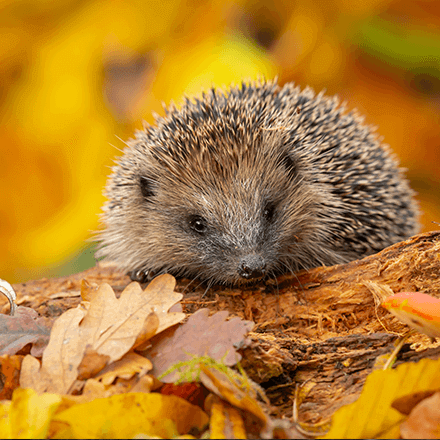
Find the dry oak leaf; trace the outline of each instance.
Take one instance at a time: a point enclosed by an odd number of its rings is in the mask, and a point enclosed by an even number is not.
[[[55,321],[52,329],[49,343],[43,354],[41,368],[38,361],[32,356],[26,356],[23,361],[20,382],[21,386],[32,388],[40,392],[68,393],[78,376],[78,368],[87,350],[92,350],[98,354],[108,356],[110,363],[118,360],[132,348],[140,333],[145,332],[150,335],[155,334],[144,327],[146,319],[154,325],[156,332],[166,325],[172,325],[184,319],[185,313],[171,313],[169,318],[167,311],[182,298],[181,294],[174,292],[175,280],[171,275],[163,275],[153,280],[143,292],[138,282],[129,284],[118,300],[109,284],[102,284],[91,300],[87,311],[80,307],[68,310]],[[157,330],[157,321],[149,318],[154,311],[166,324],[160,323]],[[87,377],[87,372],[82,371],[82,376]]]
[[[0,314],[0,355],[6,354],[11,355],[15,354],[28,344],[32,344],[31,353],[34,356],[40,356],[49,341],[50,329],[50,322],[45,318],[39,317],[37,312],[32,309],[25,307],[17,307],[14,316]]]
[[[416,405],[407,419],[400,425],[400,433],[403,439],[436,439],[440,438],[440,391],[427,398]]]
[[[109,385],[113,383],[116,378],[131,379],[136,373],[140,377],[145,375],[148,371],[152,369],[152,364],[150,360],[133,352],[129,352],[120,359],[104,368],[95,378],[105,385]]]
[[[196,356],[207,356],[228,366],[234,365],[241,359],[241,355],[236,351],[236,347],[242,347],[246,342],[245,336],[253,327],[255,323],[235,317],[227,321],[226,320],[230,312],[226,311],[217,312],[209,318],[209,309],[201,309],[191,315],[186,323],[174,329],[169,330],[158,337],[152,348],[145,353],[153,363],[153,376],[158,377],[165,372],[176,363],[187,361]],[[181,376],[177,370],[166,375],[161,381],[167,383],[175,382]],[[193,377],[190,382],[197,378]]]

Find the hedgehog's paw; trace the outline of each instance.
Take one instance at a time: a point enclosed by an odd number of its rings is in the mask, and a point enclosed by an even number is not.
[[[144,283],[149,282],[154,278],[157,272],[147,269],[137,269],[129,272],[128,271],[128,275],[132,281],[136,281],[140,283]]]

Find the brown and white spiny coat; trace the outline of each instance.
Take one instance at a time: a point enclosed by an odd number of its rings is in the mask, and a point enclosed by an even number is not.
[[[417,232],[418,209],[409,186],[393,155],[356,113],[346,113],[336,99],[314,94],[310,88],[302,90],[290,83],[281,88],[274,82],[256,82],[221,90],[213,89],[199,98],[185,101],[179,108],[171,106],[163,118],[158,117],[154,126],[146,125],[128,145],[114,167],[105,191],[107,199],[102,217],[104,228],[99,234],[101,245],[98,255],[117,262],[121,268],[131,271],[134,278],[141,279],[152,273],[166,272],[218,283],[235,284],[304,268],[347,262],[376,252]]]

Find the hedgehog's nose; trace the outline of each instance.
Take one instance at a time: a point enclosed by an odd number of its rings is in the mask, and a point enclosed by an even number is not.
[[[251,279],[260,278],[265,275],[266,269],[266,263],[264,259],[259,255],[253,254],[255,255],[248,255],[242,258],[240,262],[239,269],[238,271],[240,276],[246,279]]]

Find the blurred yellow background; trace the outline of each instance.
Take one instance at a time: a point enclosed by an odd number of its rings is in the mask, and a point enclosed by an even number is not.
[[[222,85],[262,75],[268,78],[278,75],[280,82],[293,81],[335,94],[366,115],[366,121],[379,127],[379,132],[401,159],[421,203],[424,230],[439,229],[432,221],[440,221],[440,123],[440,2],[433,0],[356,1],[350,0],[274,0],[268,1],[242,0],[57,0],[0,0],[0,278],[13,282],[77,272],[94,264],[93,247],[86,241],[98,227],[98,214],[103,201],[102,190],[114,158],[143,119],[152,122],[151,112],[163,113],[162,102],[178,101],[183,94],[191,94],[213,85]]]

